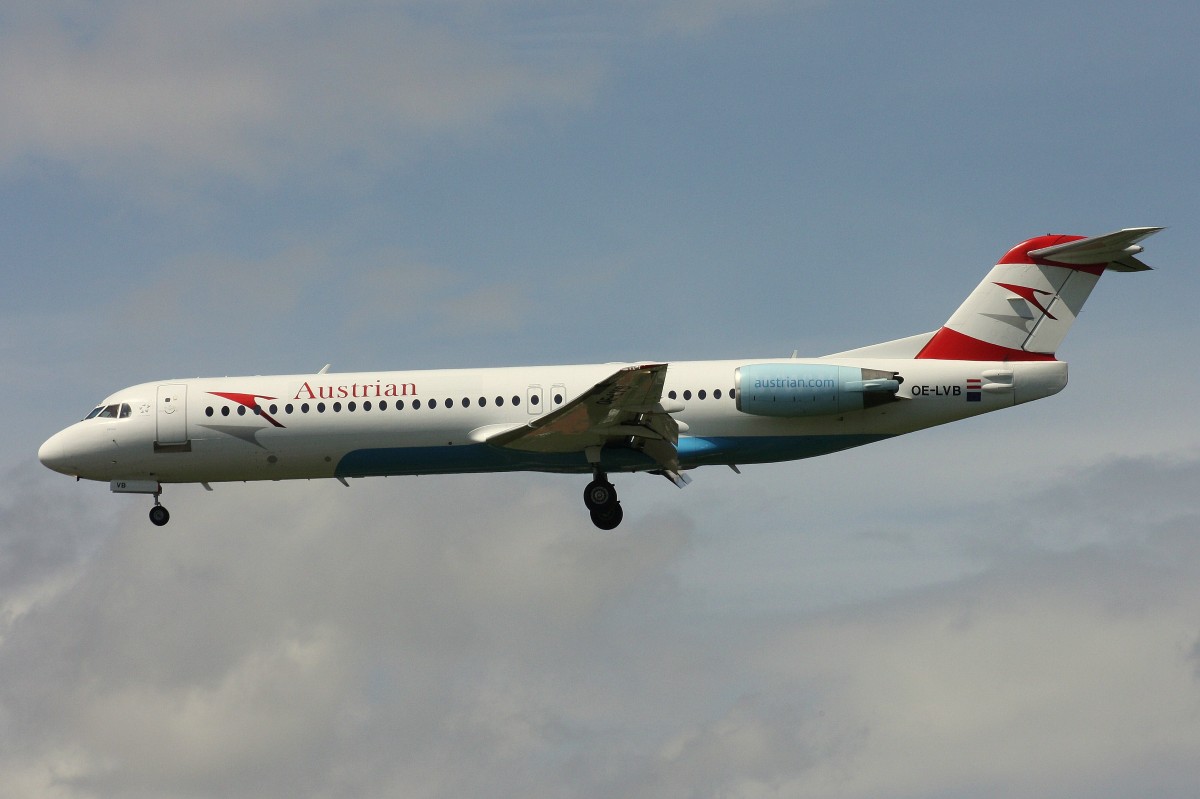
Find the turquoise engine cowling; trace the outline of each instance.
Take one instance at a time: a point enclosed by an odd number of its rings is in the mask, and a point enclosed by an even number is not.
[[[799,363],[764,363],[741,366],[735,370],[736,406],[739,411],[753,415],[783,417],[802,417],[838,414],[862,410],[895,401],[902,380],[896,372],[823,364]]]

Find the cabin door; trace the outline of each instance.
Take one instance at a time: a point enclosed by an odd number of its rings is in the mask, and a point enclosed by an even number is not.
[[[160,445],[175,445],[187,443],[186,398],[186,385],[181,384],[159,385],[157,396],[157,432],[156,443]]]

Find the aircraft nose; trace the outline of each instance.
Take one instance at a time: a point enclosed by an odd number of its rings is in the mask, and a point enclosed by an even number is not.
[[[61,431],[52,436],[41,445],[38,452],[38,459],[44,466],[58,472],[67,473],[67,460]]]

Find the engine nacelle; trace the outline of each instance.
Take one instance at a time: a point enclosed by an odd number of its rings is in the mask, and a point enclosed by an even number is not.
[[[735,370],[736,406],[739,411],[754,415],[782,417],[802,417],[835,414],[857,411],[895,401],[902,380],[896,372],[824,364],[786,363],[762,363],[742,366]]]

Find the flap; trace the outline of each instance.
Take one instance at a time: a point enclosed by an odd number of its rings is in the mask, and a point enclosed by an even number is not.
[[[681,473],[678,455],[678,439],[680,427],[661,402],[668,364],[651,364],[623,368],[556,410],[516,429],[500,432],[487,438],[487,443],[496,446],[532,452],[580,452],[614,443],[639,449],[661,467],[661,472],[680,487],[691,481]],[[682,408],[676,403],[671,403],[673,411]]]

